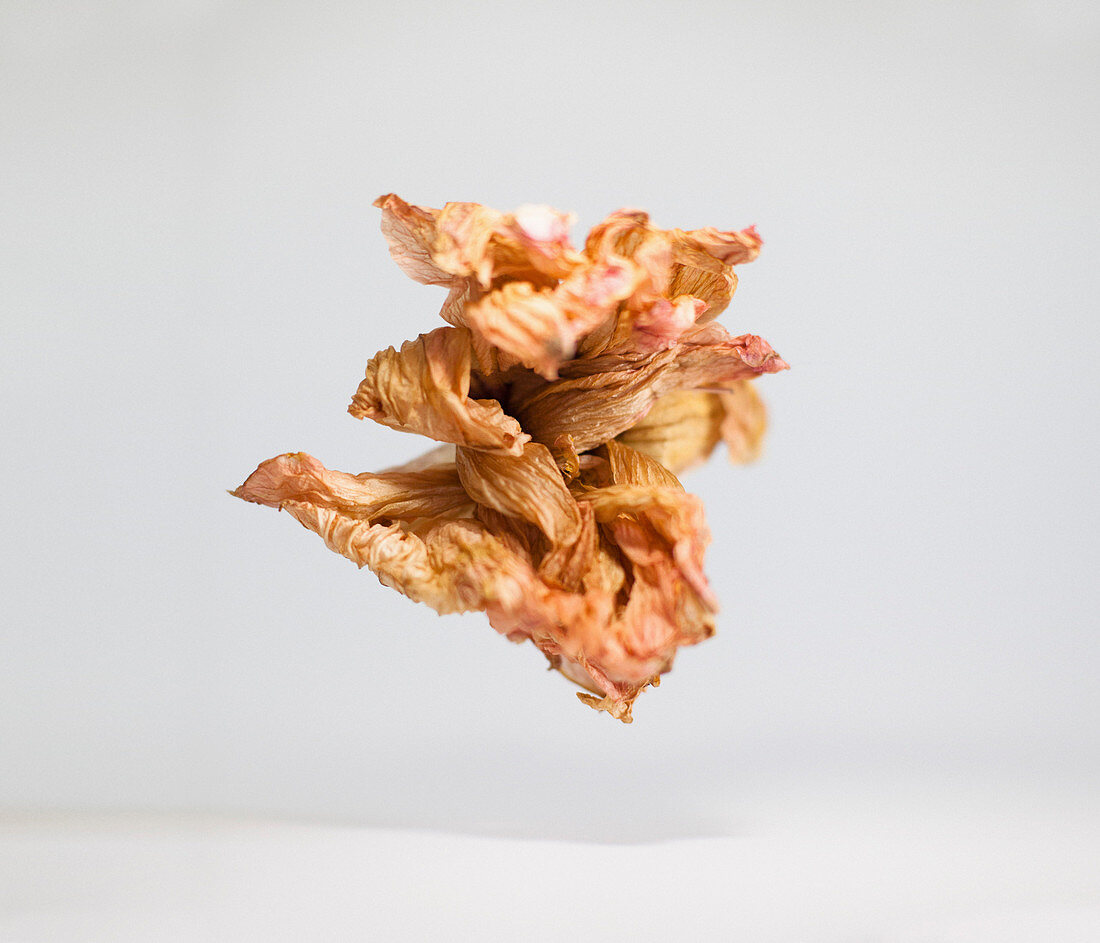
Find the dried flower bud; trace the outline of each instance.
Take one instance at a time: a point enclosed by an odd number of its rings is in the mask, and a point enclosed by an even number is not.
[[[762,243],[752,227],[739,232],[659,230],[641,210],[619,210],[593,229],[580,252],[567,236],[572,216],[531,204],[506,215],[474,203],[449,203],[441,210],[417,207],[390,193],[376,202],[393,259],[414,280],[449,289],[440,314],[450,325],[374,355],[348,409],[353,415],[447,443],[417,460],[378,474],[333,472],[308,455],[294,452],[266,461],[233,493],[242,499],[285,510],[337,552],[374,572],[382,583],[443,613],[483,610],[496,630],[513,641],[531,640],[563,675],[590,691],[581,700],[628,723],[635,697],[671,667],[677,649],[713,635],[717,604],[702,569],[709,536],[700,500],[684,491],[674,473],[702,461],[724,439],[735,462],[757,456],[767,419],[751,380],[788,367],[764,340],[753,335],[731,336],[711,320],[727,306],[738,283],[732,267],[755,259]]]

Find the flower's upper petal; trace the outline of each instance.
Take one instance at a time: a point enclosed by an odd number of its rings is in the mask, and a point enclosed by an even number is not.
[[[505,414],[497,401],[470,399],[471,340],[468,330],[451,327],[443,327],[405,343],[398,352],[391,347],[377,354],[367,363],[366,374],[347,410],[357,418],[369,418],[398,430],[422,434],[443,442],[518,455],[530,437],[523,432],[516,420]]]
[[[592,258],[599,259],[611,252],[629,259],[642,274],[633,295],[623,304],[615,323],[591,334],[580,346],[581,356],[594,356],[609,352],[649,352],[669,346],[697,320],[711,321],[726,308],[738,284],[732,267],[755,259],[762,243],[753,227],[735,232],[710,228],[692,231],[661,230],[652,225],[646,212],[620,209],[592,230],[584,250]]]
[[[743,264],[755,260],[758,256],[763,242],[753,225],[741,231],[721,231],[711,227],[686,232],[678,229],[670,231],[674,257],[678,263],[716,272],[727,266]]]
[[[440,210],[410,205],[394,194],[386,194],[374,203],[383,210],[382,227],[395,262],[411,277],[423,283],[445,285],[460,293],[467,289],[455,285],[470,279],[485,291],[504,280],[524,279],[541,287],[552,287],[558,280],[567,277],[584,259],[570,244],[568,230],[575,217],[544,206],[526,205],[509,214],[472,202],[451,202]],[[453,298],[448,319],[456,324]]]
[[[401,269],[413,279],[424,284],[451,285],[454,275],[439,266],[434,258],[433,249],[437,234],[438,210],[417,206],[407,203],[395,194],[391,193],[378,198],[373,205],[382,209],[382,231],[388,243],[391,256]]]
[[[471,330],[518,363],[552,379],[561,363],[573,357],[580,339],[613,317],[620,302],[632,294],[637,281],[637,269],[622,260],[581,264],[556,287],[539,289],[527,282],[511,281],[464,308],[464,320]]]

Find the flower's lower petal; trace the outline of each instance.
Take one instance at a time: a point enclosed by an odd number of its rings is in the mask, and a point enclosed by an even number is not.
[[[622,484],[676,489],[682,491],[683,487],[673,472],[663,464],[641,451],[635,449],[620,441],[611,440],[598,451],[606,456],[608,473],[605,485]]]
[[[555,547],[577,540],[581,527],[580,513],[548,448],[542,444],[530,442],[525,445],[521,456],[484,452],[460,447],[457,451],[456,461],[458,473],[466,492],[480,504],[536,525]]]
[[[302,452],[284,454],[263,462],[233,494],[250,502],[278,508],[289,502],[306,503],[338,510],[350,518],[368,522],[467,517],[473,513],[474,503],[463,488],[455,464],[434,464],[425,468],[404,468],[381,473],[355,475],[328,469],[314,457]]]
[[[576,510],[578,524],[575,535],[568,541],[552,541],[549,551],[542,557],[538,569],[539,577],[550,586],[572,592],[581,592],[586,585],[603,588],[606,592],[615,581],[606,579],[605,561],[597,559],[600,552],[600,533],[592,507],[586,504],[579,506],[573,501],[573,506]],[[611,592],[618,592],[617,584]],[[600,572],[592,573],[598,566]]]
[[[672,565],[708,611],[717,611],[717,603],[703,572],[703,556],[710,539],[701,501],[679,488],[644,485],[613,485],[578,495],[578,503],[591,503],[597,520],[614,528],[615,543],[635,567],[635,577],[651,568],[651,581],[657,582],[663,568]]]
[[[399,352],[389,347],[368,361],[366,375],[347,410],[357,418],[368,418],[398,430],[422,434],[443,442],[518,455],[522,454],[523,444],[529,440],[515,419],[505,414],[497,401],[470,399],[471,346],[469,332],[464,329],[443,327],[403,344]]]
[[[578,521],[575,533],[557,532],[558,543],[544,539],[531,525],[492,508],[478,508],[474,518],[455,465],[432,465],[422,470],[356,475],[329,470],[312,457],[297,453],[277,457],[261,465],[235,493],[241,498],[285,510],[303,525],[321,536],[329,548],[375,573],[382,583],[442,613],[486,610],[493,627],[514,641],[531,640],[561,671],[597,695],[586,702],[627,722],[634,697],[671,665],[678,646],[697,642],[712,630],[707,600],[701,596],[701,554],[707,536],[691,497],[676,488],[647,485],[616,485],[580,493],[580,505],[571,505]],[[648,480],[649,473],[628,460],[626,446],[610,446],[615,458],[606,463],[624,478]],[[536,459],[540,489],[543,471],[561,477],[547,452]],[[485,456],[472,452],[475,463]]]
[[[329,548],[375,573],[381,583],[418,602],[423,602],[441,614],[483,610],[490,600],[505,605],[517,605],[528,594],[535,575],[528,564],[509,550],[480,524],[473,520],[432,521],[411,531],[398,525],[370,524],[334,509],[302,502],[288,501],[282,507],[307,528],[319,534]]]

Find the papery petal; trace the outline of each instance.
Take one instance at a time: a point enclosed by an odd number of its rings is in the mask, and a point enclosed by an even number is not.
[[[711,453],[719,440],[721,423],[724,416],[719,394],[694,391],[676,391],[660,397],[646,415],[636,424],[618,435],[619,441],[651,457],[674,473],[678,473],[704,461]]]
[[[377,354],[367,363],[366,374],[347,410],[357,418],[369,418],[395,429],[422,434],[444,442],[519,455],[530,437],[523,432],[516,420],[505,414],[497,401],[470,399],[471,340],[468,330],[450,327],[443,327],[403,344],[400,351],[389,348]]]
[[[612,439],[599,449],[607,457],[607,485],[620,484],[666,488],[671,488],[682,491],[683,486],[671,470],[653,458],[619,441]]]
[[[620,209],[592,230],[584,250],[591,258],[602,258],[610,252],[625,256],[645,274],[632,297],[625,303],[615,328],[592,334],[581,346],[581,353],[589,357],[603,352],[637,350],[645,353],[673,342],[691,322],[680,296],[691,296],[704,306],[694,311],[694,319],[712,320],[726,308],[738,284],[732,266],[750,261],[758,255],[762,242],[753,227],[735,233],[709,228],[692,231],[656,229],[645,212]]]
[[[673,262],[671,238],[669,234],[651,225],[649,216],[645,211],[624,209],[613,213],[591,230],[585,245],[585,254],[594,261],[602,261],[611,258],[625,258],[639,267],[646,275],[649,289],[657,293],[663,293],[668,287],[669,271]]]
[[[561,379],[538,385],[515,385],[508,409],[535,440],[551,445],[560,433],[571,433],[578,451],[586,451],[628,430],[642,419],[661,395],[677,390],[722,389],[744,378],[780,371],[788,366],[764,340],[752,334],[734,338],[717,334],[717,325],[707,325],[709,344],[685,343],[631,362],[613,355],[572,361],[561,368]]]
[[[473,502],[463,487],[455,464],[435,464],[427,468],[355,475],[329,469],[307,453],[286,453],[263,462],[233,494],[246,501],[276,508],[291,500],[337,509],[347,516],[371,522],[377,521],[412,520],[425,517],[442,518],[466,517],[473,513]]]
[[[768,422],[766,406],[757,391],[754,383],[746,380],[734,385],[727,391],[717,394],[724,415],[720,427],[721,436],[727,446],[730,461],[739,464],[755,461],[760,455]]]
[[[552,547],[539,563],[538,574],[548,585],[571,592],[581,592],[587,581],[592,584],[590,575],[595,567],[599,566],[599,573],[593,574],[597,587],[612,594],[617,591],[623,577],[622,569],[619,567],[620,583],[611,589],[614,578],[604,579],[608,574],[606,561],[597,561],[600,548],[600,533],[592,506],[588,504],[578,506],[574,501],[577,518],[577,528],[569,541],[552,541]]]
[[[438,210],[417,206],[407,203],[395,194],[389,193],[378,198],[373,205],[382,209],[382,231],[389,245],[390,254],[401,269],[413,279],[424,284],[450,285],[454,275],[438,266],[433,257],[433,248],[437,233]]]
[[[728,390],[721,393],[680,391],[661,396],[642,420],[618,436],[619,441],[648,455],[676,474],[706,460],[720,440],[726,441],[730,460],[735,463],[749,463],[759,456],[767,424],[767,412],[752,380],[743,380],[732,383]]]
[[[475,303],[483,296],[484,292],[474,278],[454,276],[447,296],[439,313],[441,318],[456,327],[464,327],[467,323],[466,310],[468,305]]]
[[[556,437],[552,446],[551,453],[567,484],[575,479],[581,471],[581,459],[578,453],[572,436],[564,432]]]
[[[707,306],[701,320],[712,320],[722,313],[728,305],[737,287],[737,277],[731,267],[752,261],[758,256],[762,242],[754,227],[735,232],[727,232],[709,228],[687,232],[676,230],[670,232],[674,262],[671,271],[669,289],[670,295],[689,294],[702,300]]]
[[[721,231],[711,227],[686,232],[678,229],[670,231],[674,256],[677,262],[718,273],[725,266],[743,264],[753,261],[758,257],[763,242],[753,225],[741,231]]]
[[[631,294],[636,284],[636,269],[621,262],[584,264],[577,268],[554,289],[539,289],[526,282],[510,282],[465,308],[465,323],[490,344],[515,358],[515,362],[531,368],[547,378],[556,378],[558,365],[574,355],[578,340],[614,315],[619,303]]]
[[[672,300],[658,298],[646,309],[634,316],[629,348],[642,353],[646,353],[670,348],[694,325],[708,306],[703,300],[687,295],[682,295]]]
[[[494,261],[489,252],[489,244],[496,230],[502,223],[503,215],[497,211],[476,203],[454,202],[446,204],[439,214],[437,221],[437,233],[432,253],[434,261],[443,269],[455,276],[476,278],[483,287],[488,287],[493,277]]]
[[[491,604],[487,609],[492,625],[512,639],[529,637],[561,672],[596,695],[580,695],[582,701],[629,723],[632,704],[638,693],[670,668],[678,647],[699,642],[713,633],[713,598],[702,574],[702,554],[709,537],[698,500],[677,488],[617,485],[577,495],[586,523],[593,517],[602,522],[600,530],[614,534],[614,558],[604,549],[605,560],[629,559],[631,579],[625,605],[612,604],[613,596],[587,581],[600,571],[591,552],[591,539],[582,538],[575,557],[589,565],[585,595],[534,591],[516,606]]]
[[[529,441],[519,457],[458,448],[456,461],[458,474],[467,493],[477,502],[512,517],[516,517],[536,525],[555,546],[576,541],[581,528],[581,518],[575,501],[565,484],[548,448],[541,444]]]
[[[689,295],[704,303],[705,307],[699,314],[697,321],[704,322],[713,320],[727,308],[736,290],[738,282],[737,276],[731,269],[718,272],[714,272],[686,265],[674,265],[668,291],[672,296]]]
[[[598,521],[617,526],[616,543],[637,568],[659,566],[670,556],[681,576],[708,610],[717,611],[717,603],[703,572],[703,556],[710,539],[701,501],[680,488],[628,485],[614,485],[578,495],[578,503],[591,503]]]
[[[556,280],[566,277],[583,259],[570,244],[568,230],[575,217],[544,206],[524,205],[509,215],[472,202],[450,202],[440,210],[410,205],[394,194],[386,194],[374,202],[383,210],[382,229],[390,245],[391,254],[402,270],[421,283],[453,286],[455,280],[473,279],[484,289],[490,288],[496,279],[520,278],[551,287]]]
[[[281,506],[302,524],[322,536],[329,548],[375,573],[381,583],[418,602],[423,602],[441,614],[483,610],[490,599],[518,606],[535,578],[529,564],[508,549],[481,524],[473,520],[430,521],[414,531],[397,525],[371,524],[334,509],[304,502],[288,501]]]

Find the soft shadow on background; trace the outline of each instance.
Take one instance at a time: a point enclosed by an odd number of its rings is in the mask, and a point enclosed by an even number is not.
[[[822,782],[859,782],[863,803],[881,781],[1032,789],[1099,786],[1096,422],[1100,92],[1096,12],[1086,6],[1034,4],[429,4],[163,2],[0,6],[2,370],[6,454],[0,513],[7,542],[0,666],[0,804],[14,809],[197,810],[519,837],[626,843],[744,833],[754,798],[792,791],[812,797]],[[264,457],[299,448],[350,472],[380,468],[416,454],[424,444],[351,419],[344,410],[371,353],[436,326],[440,292],[408,281],[389,260],[370,201],[391,189],[417,204],[472,199],[502,208],[538,201],[578,212],[576,236],[618,206],[646,206],[662,226],[758,226],[766,241],[722,323],[765,336],[794,368],[760,383],[774,419],[766,458],[753,469],[728,468],[720,456],[686,480],[705,499],[715,539],[707,563],[723,607],[717,638],[683,654],[661,687],[642,696],[629,729],[584,708],[535,651],[506,644],[479,617],[441,618],[380,587],[287,518],[226,497]]]

